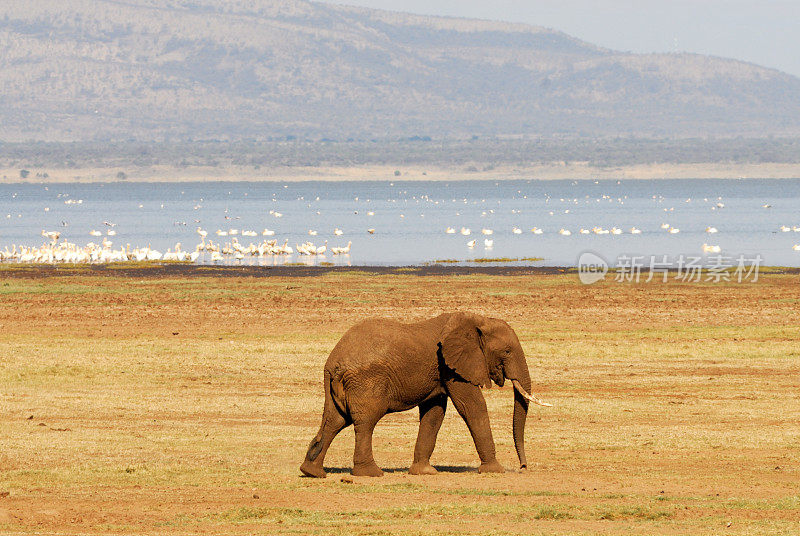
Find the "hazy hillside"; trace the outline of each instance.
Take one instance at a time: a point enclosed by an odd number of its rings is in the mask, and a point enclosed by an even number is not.
[[[538,135],[759,136],[800,134],[800,79],[776,71],[736,61],[693,55],[633,55],[601,49],[558,32],[536,27],[491,22],[415,16],[294,0],[9,0],[0,4],[0,140],[81,140],[238,139],[289,136],[338,139],[402,136]]]

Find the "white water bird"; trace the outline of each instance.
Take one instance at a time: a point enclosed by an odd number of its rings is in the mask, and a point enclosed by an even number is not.
[[[262,236],[273,236],[275,235],[275,231],[268,229],[265,228],[262,232]]]
[[[717,245],[709,245],[704,243],[702,246],[702,249],[704,253],[718,253],[721,251],[721,247]]]
[[[566,236],[572,235],[571,234],[571,232],[569,230],[562,228],[559,230],[559,234]]]
[[[333,247],[331,248],[331,252],[336,255],[349,254],[352,243],[353,242],[349,241],[346,247]]]
[[[455,234],[455,229],[451,227],[447,227],[445,232],[447,233],[445,234]]]
[[[308,230],[308,234],[311,236],[315,236],[319,233],[315,230]]]
[[[48,238],[54,243],[58,240],[60,236],[60,232],[48,232],[44,230],[42,230],[41,235]]]
[[[531,230],[532,233],[535,234],[539,235],[543,234],[543,230],[537,227],[533,227]]]
[[[612,227],[610,231],[612,233],[610,234],[617,235],[622,234],[622,230],[618,228],[614,227]]]
[[[367,229],[367,231],[369,234],[373,234],[375,233],[375,229],[373,228],[369,228],[371,229]]]
[[[642,232],[641,230],[635,227],[632,227],[630,230],[631,234],[641,234]]]
[[[344,233],[343,232],[341,229],[337,228],[336,227],[333,234],[336,236],[340,236]]]
[[[493,247],[493,240],[491,239],[484,239],[484,247],[488,249]]]
[[[463,236],[467,236],[471,234],[471,230],[469,228],[463,227],[462,227],[460,231]]]
[[[583,228],[580,228],[579,231],[580,234],[590,234],[591,231],[587,229]]]
[[[662,223],[661,225],[661,229],[668,229],[670,228],[670,224],[666,223]]]
[[[522,234],[522,230],[520,228],[516,227],[515,226],[512,230],[513,234],[518,234],[516,235]]]
[[[483,228],[481,232],[485,235],[491,235],[493,234],[493,230],[485,228]]]
[[[792,249],[795,251],[800,251],[800,244],[796,244],[792,246]]]
[[[476,239],[475,241],[474,239],[468,242],[467,243],[467,247],[471,249],[475,247],[476,243]]]
[[[717,228],[710,226],[705,229],[705,232],[711,234],[716,233],[718,232]]]
[[[102,234],[101,232],[96,230],[91,230],[89,234],[92,236],[102,236]]]
[[[780,231],[783,232],[787,232],[791,231],[791,228],[784,225],[780,226]]]
[[[669,233],[672,234],[676,234],[680,232],[680,231],[678,228],[672,227],[669,229]]]

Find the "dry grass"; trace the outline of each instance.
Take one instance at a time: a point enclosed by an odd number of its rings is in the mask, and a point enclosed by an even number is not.
[[[800,529],[800,378],[797,276],[765,275],[758,284],[602,284],[582,287],[574,275],[425,277],[352,273],[299,278],[178,277],[172,278],[86,276],[0,279],[0,494],[0,532],[11,534],[161,533],[468,534],[796,534]],[[299,478],[298,466],[320,421],[322,363],[344,329],[361,318],[378,315],[415,319],[454,309],[467,309],[505,318],[516,328],[528,356],[536,391],[556,407],[532,409],[527,432],[530,469],[524,474],[478,475],[476,455],[465,425],[450,408],[433,459],[444,471],[433,478],[407,475],[416,432],[414,411],[388,416],[379,424],[375,439],[376,460],[388,473],[383,479],[340,482],[351,463],[353,432],[346,429],[334,443],[325,463],[333,472],[323,481]],[[511,395],[507,388],[486,390],[500,462],[516,467],[510,429]]]

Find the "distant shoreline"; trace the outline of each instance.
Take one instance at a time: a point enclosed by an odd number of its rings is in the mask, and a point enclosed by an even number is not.
[[[460,180],[550,180],[679,179],[739,179],[746,178],[777,179],[800,178],[800,163],[733,164],[715,163],[669,164],[648,164],[607,167],[597,167],[582,163],[559,163],[521,167],[504,165],[493,167],[462,166],[442,167],[418,165],[397,165],[330,167],[279,167],[255,169],[251,166],[177,168],[173,166],[80,168],[25,168],[30,173],[24,180],[20,175],[20,169],[0,168],[0,184],[36,183],[41,184],[131,182],[141,183],[172,182],[250,181],[257,182],[344,181],[437,181]],[[117,178],[120,173],[126,174],[124,179]]]
[[[346,274],[382,276],[386,275],[403,276],[470,276],[474,275],[493,276],[530,276],[573,275],[578,278],[578,268],[574,266],[542,266],[497,264],[484,266],[442,264],[434,263],[406,265],[300,266],[296,265],[270,266],[238,265],[207,265],[172,262],[148,261],[143,263],[73,264],[50,265],[15,263],[0,263],[0,271],[4,278],[38,278],[88,276],[144,279],[149,278],[155,279],[169,277],[216,277],[220,278],[243,277],[252,278],[275,277],[313,277]],[[759,277],[780,275],[800,275],[800,267],[760,266]],[[678,273],[673,268],[668,273]]]

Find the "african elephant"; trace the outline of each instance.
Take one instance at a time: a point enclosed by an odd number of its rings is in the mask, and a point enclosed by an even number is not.
[[[373,458],[372,437],[374,427],[385,414],[419,407],[420,423],[410,474],[432,474],[437,472],[429,463],[449,398],[468,426],[481,461],[479,472],[504,472],[497,459],[486,404],[480,388],[491,386],[491,380],[501,387],[508,378],[514,386],[513,437],[521,468],[527,467],[524,443],[524,430],[529,401],[549,406],[530,394],[531,380],[523,350],[513,329],[505,321],[467,313],[447,313],[415,324],[404,324],[388,319],[366,320],[349,329],[333,349],[324,368],[325,401],[320,429],[310,444],[304,461],[300,468],[304,475],[324,478],[323,460],[333,439],[346,426],[354,424],[355,442],[353,476],[379,476],[383,474]]]

